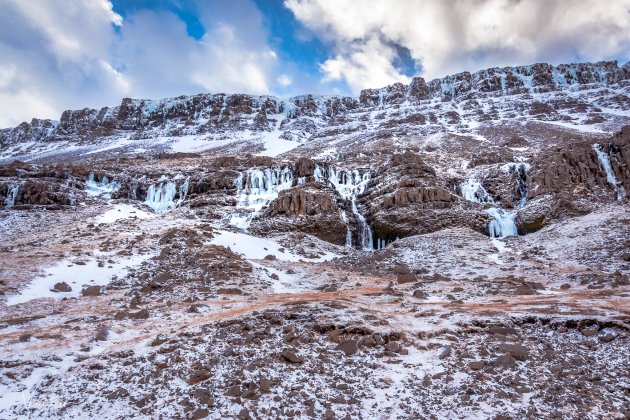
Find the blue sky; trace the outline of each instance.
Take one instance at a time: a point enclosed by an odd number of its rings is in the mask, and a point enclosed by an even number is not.
[[[630,0],[554,0],[395,0],[108,0],[0,0],[0,127],[15,125],[32,117],[58,119],[63,110],[116,105],[124,97],[153,99],[205,92],[245,93],[290,96],[304,93],[358,95],[361,89],[381,87],[397,82],[408,83],[414,74],[430,79],[466,70],[473,71],[489,67],[548,62],[552,64],[613,59],[625,63],[630,56]]]

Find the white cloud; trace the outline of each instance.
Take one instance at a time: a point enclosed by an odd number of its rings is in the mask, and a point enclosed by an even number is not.
[[[283,87],[287,87],[290,86],[293,82],[293,81],[292,77],[286,74],[283,74],[279,76],[277,80],[278,84]]]
[[[344,79],[355,92],[362,87],[377,87],[404,79],[402,72],[394,67],[394,44],[408,49],[414,61],[423,68],[423,73],[428,79],[466,70],[477,70],[485,67],[526,64],[543,61],[554,63],[613,58],[630,59],[630,0],[601,1],[597,0],[527,0],[398,0],[394,2],[383,0],[285,0],[285,4],[303,24],[332,46],[333,55],[321,65],[325,80]]]
[[[396,56],[395,49],[374,38],[369,38],[366,43],[360,42],[353,44],[348,52],[327,60],[320,66],[325,75],[324,81],[344,79],[355,92],[366,87],[379,87],[389,83],[396,82],[409,83],[409,78],[397,71],[392,63]]]
[[[268,36],[260,12],[250,0],[236,0],[229,3],[198,1],[198,17],[206,32],[199,41],[187,35],[186,24],[173,13],[142,10],[130,15],[123,21],[121,16],[114,12],[110,0],[4,0],[0,19],[0,127],[12,126],[35,117],[57,119],[63,110],[119,104],[121,97],[158,98],[203,92],[224,92],[269,93],[277,84],[278,57],[268,44]]]

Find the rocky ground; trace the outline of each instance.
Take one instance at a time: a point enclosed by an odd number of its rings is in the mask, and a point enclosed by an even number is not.
[[[627,66],[599,63],[576,66],[578,79],[566,86],[553,81],[568,68],[537,66],[449,76],[447,92],[436,81],[364,91],[359,98],[293,98],[288,102],[237,95],[219,99],[211,95],[159,102],[160,114],[143,102],[126,100],[116,109],[67,111],[60,122],[35,121],[0,133],[0,418],[166,417],[173,418],[630,418],[630,205],[630,104]]]

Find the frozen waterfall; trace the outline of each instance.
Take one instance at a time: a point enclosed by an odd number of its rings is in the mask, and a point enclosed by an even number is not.
[[[147,191],[147,195],[145,200],[145,204],[152,208],[157,214],[175,208],[183,202],[188,192],[189,184],[189,178],[185,178],[187,179],[178,187],[174,181],[166,181],[156,184],[150,185]]]
[[[5,199],[5,204],[7,207],[11,207],[15,205],[15,203],[19,189],[19,185],[14,185],[8,189],[8,193],[6,198]]]
[[[463,198],[469,201],[483,203],[489,203],[494,204],[494,200],[479,181],[473,178],[468,178],[465,182],[461,184],[460,188],[462,193]]]
[[[527,202],[528,188],[527,178],[527,174],[530,169],[530,164],[520,161],[518,162],[514,162],[503,165],[501,168],[504,173],[510,174],[511,173],[516,175],[517,188],[519,193],[519,206],[520,208],[524,207]]]
[[[111,199],[112,194],[120,189],[121,185],[117,182],[112,179],[111,181],[107,176],[103,176],[99,181],[96,181],[95,174],[90,174],[87,181],[85,190],[89,195],[100,198],[105,199]]]
[[[282,167],[275,165],[270,168],[264,169],[251,169],[238,175],[234,182],[237,189],[237,208],[246,210],[244,214],[240,213],[232,216],[229,222],[233,225],[246,230],[254,216],[261,211],[263,207],[271,201],[277,198],[280,192],[292,187],[294,178],[292,170],[289,166]]]
[[[271,201],[277,198],[280,192],[296,185],[306,185],[306,177],[296,178],[291,167],[275,165],[270,168],[264,169],[250,169],[238,175],[234,180],[234,184],[237,190],[236,195],[237,201],[236,205],[237,211],[229,217],[231,225],[247,230],[253,218]],[[358,210],[355,199],[366,190],[370,177],[369,172],[362,173],[358,170],[341,170],[328,166],[323,167],[316,164],[313,173],[313,180],[317,182],[328,182],[345,199],[352,202],[351,210],[359,226],[359,241],[363,250],[373,250],[372,231],[364,216]],[[340,214],[346,228],[346,247],[353,247],[353,241],[348,218],[343,210]]]
[[[625,196],[625,190],[623,185],[617,180],[612,167],[609,156],[603,151],[602,147],[598,144],[593,144],[592,148],[593,148],[597,155],[600,165],[606,174],[608,183],[612,185],[617,192],[617,199],[622,200]]]
[[[487,210],[487,213],[493,216],[494,220],[491,221],[489,225],[490,238],[503,238],[511,236],[518,236],[517,227],[515,222],[516,212],[509,212],[503,209],[495,207],[493,207]]]
[[[363,250],[374,250],[372,230],[365,218],[358,210],[356,203],[356,198],[366,190],[370,177],[369,171],[361,174],[359,170],[336,170],[332,167],[328,167],[326,173],[328,181],[343,198],[351,201],[351,209],[359,226],[359,242]],[[314,177],[317,180],[323,180],[325,171],[318,165],[315,166]],[[350,239],[350,246],[352,246],[351,235],[348,228],[347,235]]]
[[[489,225],[490,238],[504,238],[510,236],[518,236],[516,223],[515,222],[516,212],[509,212],[495,205],[485,211],[494,218]],[[481,182],[473,178],[469,178],[462,183],[460,187],[463,198],[469,201],[480,203],[486,203],[496,205],[495,201],[490,194],[486,191]],[[520,196],[520,201],[524,206],[523,196]],[[504,168],[512,164],[506,164]]]
[[[349,222],[349,220],[346,214],[342,209],[340,212],[341,218],[344,223],[346,226],[346,244],[345,242],[346,247],[351,248],[352,248],[352,233],[350,229]]]

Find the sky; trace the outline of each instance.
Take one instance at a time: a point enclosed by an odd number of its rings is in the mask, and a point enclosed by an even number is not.
[[[64,110],[118,105],[123,97],[155,99],[207,92],[269,94],[284,97],[307,93],[356,96],[364,88],[377,88],[397,82],[408,83],[414,75],[428,80],[467,70],[474,71],[490,67],[547,62],[553,64],[614,59],[622,65],[630,59],[630,0],[224,0],[0,0],[0,127],[11,127],[34,117],[57,119]]]

